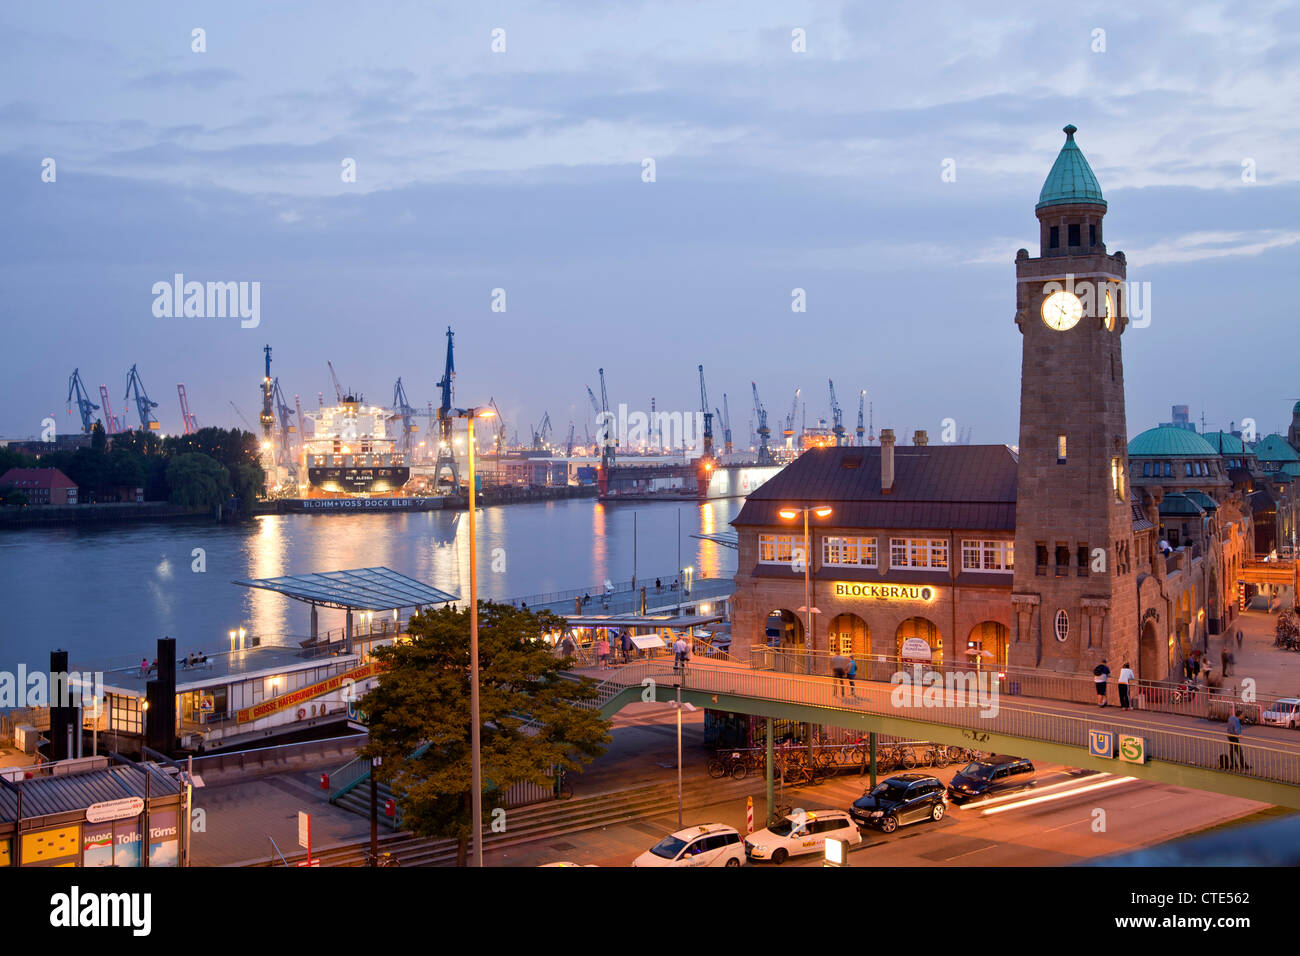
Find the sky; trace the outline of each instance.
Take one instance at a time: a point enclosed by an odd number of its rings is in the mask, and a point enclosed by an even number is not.
[[[1251,417],[1262,433],[1285,427],[1300,393],[1294,292],[1300,234],[1300,8],[1290,3],[894,4],[816,2],[482,3],[457,5],[396,2],[32,4],[0,6],[0,438],[37,437],[48,415],[62,432],[80,428],[64,401],[73,369],[121,415],[128,370],[136,364],[166,432],[180,431],[179,382],[201,426],[257,421],[264,344],[287,399],[309,410],[332,392],[327,359],[347,388],[388,404],[399,375],[413,404],[436,403],[448,325],[456,331],[456,404],[496,403],[521,437],[548,412],[557,432],[596,430],[586,392],[605,368],[611,405],[635,411],[699,409],[698,365],[704,364],[711,407],[727,402],[738,445],[752,428],[755,382],[775,434],[801,387],[809,424],[828,415],[832,379],[850,432],[865,388],[874,427],[939,434],[947,418],[976,443],[1017,442],[1020,338],[1014,319],[1014,253],[1038,248],[1034,202],[1071,123],[1108,201],[1106,245],[1127,255],[1129,281],[1149,284],[1151,324],[1124,332],[1129,434],[1169,419],[1171,404],[1185,404],[1213,430]],[[245,329],[239,318],[157,315],[155,284],[185,281],[259,283],[258,325]],[[806,312],[792,312],[793,290],[804,289]]]

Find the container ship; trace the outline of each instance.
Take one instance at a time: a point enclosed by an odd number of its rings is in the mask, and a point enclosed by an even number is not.
[[[311,497],[392,495],[400,492],[410,478],[409,464],[397,447],[397,439],[388,435],[389,410],[383,407],[365,405],[349,394],[339,404],[305,415],[315,423],[314,432],[303,440],[304,463]]]

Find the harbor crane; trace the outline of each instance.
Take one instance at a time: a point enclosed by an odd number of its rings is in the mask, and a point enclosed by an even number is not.
[[[133,393],[142,430],[159,430],[162,426],[153,414],[152,409],[157,408],[158,404],[150,400],[138,373],[136,365],[133,364],[130,370],[124,400],[131,397]]]
[[[454,333],[448,325],[444,375],[437,385],[440,390],[441,401],[437,413],[439,429],[437,456],[432,484],[435,489],[441,487],[440,481],[443,471],[450,473],[450,490],[454,493],[458,492],[460,486],[458,465],[456,461],[453,444],[454,409],[452,403],[453,396],[454,364]]]
[[[607,476],[614,463],[617,440],[617,436],[611,422],[604,369],[598,369],[601,392],[601,407],[599,411],[600,431],[602,437],[601,470]]]
[[[332,383],[336,393],[336,401],[341,404],[344,399],[344,393],[331,361],[327,360],[327,365],[329,368]]]
[[[281,389],[278,377],[273,382],[273,394],[275,405],[275,415],[279,429],[279,444],[280,464],[287,468],[292,468],[294,460],[293,442],[292,435],[298,432],[298,427],[293,421],[294,411],[288,406]]]
[[[231,406],[236,412],[240,419],[251,429],[254,427],[238,406],[232,401],[230,401]]]
[[[713,459],[713,412],[709,408],[703,365],[701,363],[698,367],[700,385],[701,407],[704,422],[702,452],[702,458]]]
[[[830,395],[830,402],[832,414],[833,426],[833,432],[836,446],[842,446],[844,442],[845,429],[843,423],[843,417],[842,410],[838,402],[835,391],[833,381],[828,379]]]
[[[124,423],[112,413],[109,393],[106,384],[101,384],[99,388],[102,408],[104,412],[104,424],[106,435],[112,435],[119,433],[123,428]]]
[[[571,419],[569,426],[569,430],[566,448],[566,457],[572,458],[575,439],[575,424]]]
[[[495,451],[498,457],[503,456],[505,449],[506,433],[506,427],[503,416],[494,399],[490,397],[489,402],[489,406],[494,410],[495,414],[493,422],[495,429],[495,436],[494,441]]]
[[[191,435],[195,433],[198,429],[197,419],[190,411],[188,403],[186,388],[183,383],[178,383],[177,387],[180,407],[181,408],[184,427],[184,434]]]
[[[552,429],[552,424],[549,416],[549,412],[545,412],[544,417],[538,427],[532,429],[532,440],[533,450],[544,450],[547,433]]]
[[[768,443],[770,435],[770,429],[767,423],[767,413],[761,402],[756,383],[751,381],[755,414],[758,423],[757,432],[759,439],[758,464],[769,464],[773,461]]]
[[[720,420],[723,426],[724,438],[724,453],[730,456],[733,452],[733,437],[730,422],[729,409],[727,396],[724,392],[722,412]]]
[[[794,444],[795,428],[795,419],[798,412],[801,389],[796,388],[793,400],[788,414],[785,419],[785,426],[783,432],[783,436],[787,448],[793,448]]]
[[[72,413],[72,404],[75,398],[82,424],[82,432],[88,434],[93,430],[92,412],[101,408],[92,402],[79,374],[79,369],[75,369],[69,380],[68,396],[66,401],[68,414]]]
[[[392,419],[402,418],[404,460],[409,465],[412,459],[412,447],[415,435],[418,431],[418,426],[413,419],[417,412],[409,403],[404,388],[401,377],[395,382],[393,404],[394,413]]]
[[[864,410],[866,390],[864,389],[860,391],[860,398],[855,433],[858,446],[865,446]]]
[[[274,385],[271,375],[271,362],[272,350],[269,344],[264,347],[265,361],[264,379],[262,385],[263,400],[259,421],[263,438],[261,444],[264,469],[269,473],[274,471],[275,459],[273,439],[275,421],[274,408]]]

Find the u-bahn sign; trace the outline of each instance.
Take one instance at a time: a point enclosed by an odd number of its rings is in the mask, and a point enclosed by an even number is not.
[[[937,597],[937,588],[926,585],[891,584],[857,582],[832,582],[832,595],[839,598],[872,598],[890,602],[909,602],[932,603]]]

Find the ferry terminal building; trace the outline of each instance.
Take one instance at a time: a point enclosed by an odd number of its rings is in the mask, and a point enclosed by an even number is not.
[[[1237,612],[1239,569],[1255,552],[1255,515],[1270,511],[1294,530],[1293,476],[1277,465],[1247,461],[1243,443],[1175,428],[1153,428],[1127,441],[1121,341],[1126,328],[1124,253],[1109,253],[1102,237],[1106,200],[1068,125],[1065,142],[1034,207],[1040,226],[1040,254],[1016,253],[1016,323],[1023,339],[1019,447],[930,443],[922,431],[905,447],[885,428],[879,446],[812,448],[749,497],[733,524],[738,532],[737,590],[733,602],[733,656],[741,658],[792,650],[823,672],[827,655],[920,660],[1086,675],[1104,658],[1115,673],[1127,659],[1140,680],[1176,679],[1189,652],[1227,629]],[[810,512],[808,560],[814,634],[806,636],[803,514],[788,521],[781,510],[830,507],[824,518]]]

